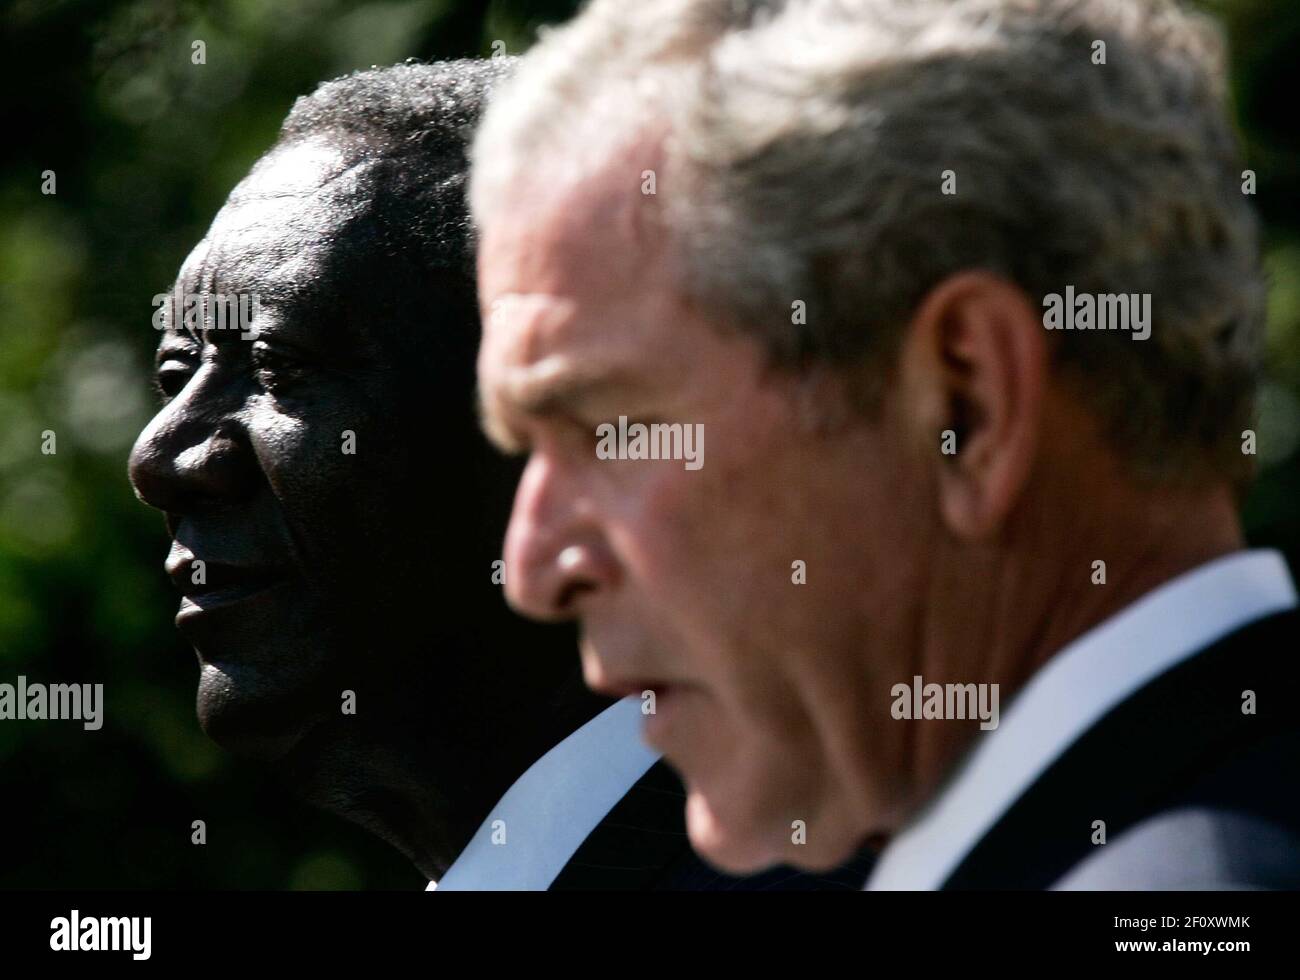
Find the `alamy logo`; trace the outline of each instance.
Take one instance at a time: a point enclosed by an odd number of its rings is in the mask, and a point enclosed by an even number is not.
[[[99,730],[102,726],[103,684],[59,684],[47,685],[40,683],[28,684],[25,675],[18,675],[17,684],[0,684],[0,720],[82,720],[84,730]]]
[[[222,294],[218,293],[182,294],[177,287],[171,294],[155,294],[151,304],[156,307],[152,321],[155,329],[179,328],[182,324],[191,332],[218,330],[238,330],[243,340],[254,340],[255,334],[251,332],[251,325],[260,311],[260,296],[256,293]]]
[[[935,719],[980,719],[980,730],[997,729],[999,721],[999,684],[953,684],[924,683],[921,675],[915,675],[910,686],[905,683],[897,683],[890,689],[893,700],[891,715],[898,720]]]
[[[51,920],[50,948],[55,951],[131,951],[133,960],[149,960],[151,953],[151,917],[81,917],[78,909],[73,909],[68,917],[57,917]]]
[[[683,459],[687,470],[699,470],[703,464],[703,424],[661,423],[628,423],[627,417],[619,415],[617,428],[613,423],[601,423],[596,429],[597,438],[596,457],[603,460],[616,459],[644,460]]]
[[[1136,294],[1106,294],[1076,293],[1072,285],[1068,285],[1063,296],[1057,293],[1047,294],[1043,300],[1043,325],[1050,330],[1130,330],[1132,340],[1146,340],[1151,334],[1151,297],[1150,293]]]

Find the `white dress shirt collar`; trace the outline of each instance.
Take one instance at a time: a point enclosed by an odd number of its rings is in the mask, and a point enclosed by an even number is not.
[[[630,696],[607,708],[555,746],[521,775],[504,795],[442,878],[429,884],[427,890],[546,890],[601,820],[660,757],[641,742],[641,700]]]
[[[1297,605],[1296,589],[1282,556],[1274,550],[1241,551],[1212,561],[1168,581],[1068,644],[1036,673],[1002,713],[999,728],[981,733],[939,792],[886,847],[866,884],[868,890],[936,890],[1027,787],[1106,713],[1159,674],[1249,622]]]

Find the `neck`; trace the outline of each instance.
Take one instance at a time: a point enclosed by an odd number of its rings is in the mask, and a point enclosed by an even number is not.
[[[1063,501],[1080,500],[1079,491],[1030,499],[1000,540],[947,557],[950,571],[932,584],[921,664],[928,680],[998,684],[999,699],[1005,703],[1062,648],[1162,584],[1213,559],[1240,549],[1243,542],[1232,495],[1227,488],[1192,491],[1136,491],[1130,484],[1097,480],[1088,483],[1088,508],[1062,514]],[[975,736],[968,725],[914,725],[913,776],[906,811],[928,799]]]
[[[543,707],[529,715],[523,701],[512,710],[495,711],[484,703],[472,715],[473,721],[460,726],[446,724],[449,719],[415,713],[405,721],[389,722],[381,731],[365,730],[342,722],[321,726],[288,760],[288,775],[297,794],[308,802],[363,827],[397,848],[429,879],[439,879],[459,855],[498,800],[533,762],[604,707],[604,701],[572,694],[567,688],[554,702],[533,696]],[[499,725],[487,720],[496,715]]]
[[[1024,572],[1016,596],[1003,595],[1002,609],[1005,619],[1017,608],[1022,624],[1016,647],[1002,648],[997,668],[1013,694],[1045,663],[1071,641],[1111,617],[1166,582],[1209,561],[1243,548],[1243,539],[1231,493],[1227,488],[1197,491],[1136,493],[1090,518],[1074,516],[1051,543],[1042,542],[1022,565]],[[1036,616],[1028,617],[1024,597],[1033,596]]]

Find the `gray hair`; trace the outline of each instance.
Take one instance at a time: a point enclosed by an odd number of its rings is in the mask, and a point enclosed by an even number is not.
[[[653,4],[594,0],[572,23],[544,35],[489,109],[474,147],[471,206],[480,219],[504,186],[581,180],[621,141],[663,126],[662,213],[679,247],[683,293],[761,339],[777,364],[793,367],[819,362],[849,368],[864,406],[874,404],[910,314],[932,287],[962,269],[986,269],[1016,282],[1035,302],[1072,284],[1077,292],[1151,294],[1151,339],[1136,343],[1119,331],[1053,332],[1057,360],[1136,473],[1158,479],[1242,478],[1250,469],[1238,441],[1251,420],[1261,352],[1263,289],[1255,218],[1243,194],[1235,137],[1225,115],[1222,41],[1212,23],[1166,0],[666,0]],[[940,193],[945,170],[956,176],[957,194]],[[792,323],[791,304],[806,302],[806,323]],[[1105,63],[1094,63],[1098,42],[1104,42]]]

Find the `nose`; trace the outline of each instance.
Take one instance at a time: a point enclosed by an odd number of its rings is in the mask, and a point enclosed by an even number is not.
[[[242,424],[234,416],[235,403],[220,391],[219,380],[211,365],[205,365],[170,402],[157,413],[138,437],[129,457],[128,475],[137,494],[147,505],[172,514],[183,514],[214,503],[225,503],[247,497],[256,483],[256,464]]]
[[[535,452],[525,468],[516,495],[506,538],[505,597],[512,608],[524,615],[540,621],[559,621],[574,618],[591,599],[613,588],[618,582],[618,567],[606,539],[599,514],[591,498],[578,484],[574,474],[567,474],[548,458]]]

